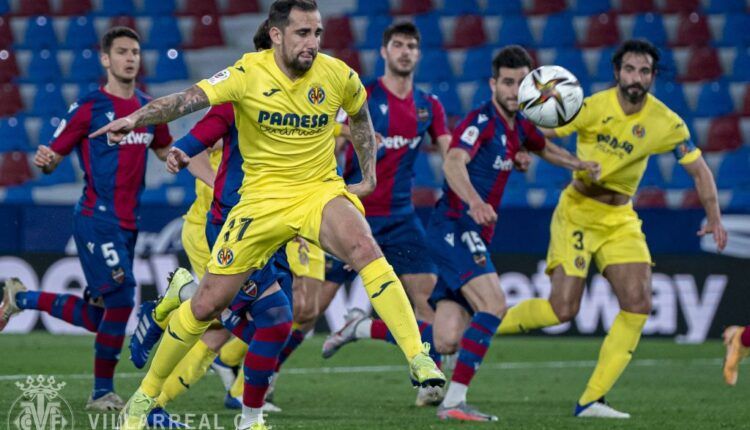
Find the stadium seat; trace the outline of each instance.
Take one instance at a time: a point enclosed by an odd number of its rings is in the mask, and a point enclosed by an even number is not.
[[[438,48],[442,48],[443,42],[442,31],[439,24],[439,15],[435,13],[429,13],[416,16],[415,19],[415,24],[418,28],[421,34],[421,49]]]
[[[190,48],[196,49],[219,46],[223,46],[225,44],[219,20],[219,16],[204,15],[203,17],[194,17],[194,25],[193,27]]]
[[[692,178],[683,166],[679,163],[675,162],[672,168],[672,172],[671,177],[669,184],[669,188],[674,189],[689,189],[694,187],[694,182]]]
[[[708,6],[705,10],[705,13],[710,14],[723,14],[744,13],[747,9],[747,5],[745,0],[710,0]]]
[[[341,50],[334,51],[333,56],[343,61],[356,72],[361,75],[362,71],[361,61],[360,60],[359,51],[355,49],[345,49]]]
[[[594,81],[601,82],[613,82],[614,80],[612,59],[615,49],[611,47],[601,49],[596,64],[596,69],[592,77]]]
[[[736,47],[736,55],[732,63],[732,67],[731,80],[736,81],[750,81],[750,49],[746,47]]]
[[[557,188],[548,188],[544,190],[545,192],[544,200],[542,201],[541,208],[545,208],[550,209],[556,207],[559,201],[562,190]]]
[[[366,16],[371,19],[377,16],[388,15],[390,12],[390,4],[389,0],[357,0],[357,5],[355,10],[354,15]]]
[[[663,0],[663,4],[661,10],[664,13],[688,13],[700,11],[701,7],[701,0]]]
[[[741,114],[746,117],[750,115],[750,85],[746,85],[745,88],[743,95],[742,108]]]
[[[427,13],[433,10],[432,0],[401,0],[401,7],[397,10],[392,12],[392,15],[409,15],[422,14]]]
[[[0,15],[4,15],[8,14],[11,10],[9,2],[9,0],[0,0]]]
[[[489,100],[492,96],[491,88],[486,80],[481,80],[476,83],[476,89],[472,97],[470,109],[476,109],[482,104]]]
[[[438,192],[435,188],[429,187],[422,187],[414,186],[412,193],[412,204],[417,208],[433,208],[437,202],[438,198]]]
[[[686,69],[686,73],[680,78],[685,81],[697,81],[719,79],[723,73],[717,50],[715,48],[707,46],[691,47],[688,63]]]
[[[553,62],[555,64],[564,67],[575,75],[582,84],[588,84],[590,81],[589,73],[580,49],[568,48],[566,49],[557,49]]]
[[[486,42],[486,35],[483,24],[483,19],[481,16],[473,15],[465,15],[457,17],[453,34],[453,42],[451,47],[456,48],[467,48],[482,45]]]
[[[426,49],[422,51],[422,58],[418,66],[416,73],[416,80],[419,82],[427,82],[450,81],[454,81],[453,73],[445,51],[437,49]]]
[[[229,15],[259,13],[261,10],[257,0],[228,0],[226,7],[222,14]],[[387,8],[386,11],[387,14]]]
[[[184,9],[178,13],[181,15],[188,15],[197,16],[210,15],[214,16],[219,14],[220,12],[216,2],[216,0],[185,0],[184,5]]]
[[[567,170],[561,167],[545,162],[537,162],[534,175],[534,184],[539,187],[546,188],[561,189],[571,181],[571,173]]]
[[[42,16],[40,15],[48,16],[52,14],[50,4],[48,0],[20,0],[19,2],[18,9],[16,15],[21,16]]]
[[[61,0],[60,7],[57,15],[75,16],[79,16],[86,15],[90,13],[92,9],[92,5],[91,0]]]
[[[481,12],[477,0],[444,0],[442,10],[441,8],[441,13],[448,15],[458,16],[463,15],[479,15]]]
[[[30,114],[37,116],[46,117],[64,114],[67,109],[67,105],[62,95],[60,87],[58,85],[51,83],[47,83],[37,87],[33,102],[32,109]]]
[[[361,49],[378,49],[382,46],[383,34],[387,28],[392,23],[392,19],[390,16],[382,15],[375,16],[369,17],[366,29],[365,30],[364,40],[357,44],[357,47]]]
[[[736,46],[738,50],[743,49],[750,45],[750,33],[747,28],[750,28],[750,15],[743,13],[727,14],[723,28],[721,38],[718,43],[720,46]]]
[[[620,34],[616,16],[611,14],[602,13],[589,18],[588,27],[585,37],[581,45],[585,47],[595,47],[612,46],[618,44],[620,40]]]
[[[467,50],[460,77],[461,80],[470,81],[488,79],[492,74],[492,57],[493,49],[490,47],[476,47]]]
[[[349,17],[345,16],[334,16],[326,19],[324,27],[326,30],[323,34],[321,45],[322,49],[345,49],[354,45],[354,38]]]
[[[681,210],[682,209],[698,209],[702,208],[702,204],[699,195],[695,189],[689,189],[684,192],[679,206]]]
[[[27,26],[24,35],[24,41],[21,47],[34,50],[47,48],[48,49],[56,48],[58,43],[52,23],[52,19],[45,16],[30,17],[27,22]]]
[[[632,35],[633,38],[643,38],[658,46],[666,46],[668,42],[668,38],[661,15],[652,13],[636,15],[633,26]]]
[[[10,82],[15,79],[19,76],[19,70],[13,50],[2,49],[0,52],[0,83],[5,83]]]
[[[737,150],[725,153],[723,158],[719,166],[716,179],[718,188],[723,189],[729,189],[739,187],[750,188],[750,149],[747,147],[742,147]]]
[[[22,79],[23,81],[35,83],[56,82],[61,79],[61,72],[57,57],[56,52],[47,49],[43,49],[33,54],[32,58],[27,70],[28,76]]]
[[[594,15],[602,13],[606,13],[610,11],[612,7],[610,0],[577,0],[572,10],[575,15]]]
[[[99,15],[112,17],[119,16],[133,16],[135,13],[135,8],[132,0],[101,0],[101,9],[97,11]]]
[[[687,116],[692,117],[692,112],[687,103],[683,89],[681,84],[669,81],[662,81],[657,78],[654,89],[655,96],[670,108],[678,114],[683,117]]]
[[[22,100],[19,89],[14,83],[6,83],[4,84],[0,84],[0,100],[3,100],[0,104],[0,116],[5,116],[14,115],[23,110],[24,106]]]
[[[25,128],[23,119],[18,117],[6,117],[1,119],[0,120],[0,153],[4,152],[19,151],[26,151],[30,150],[29,139]]]
[[[566,10],[567,5],[565,0],[533,0],[531,8],[526,12],[530,15],[542,15],[555,14]]]
[[[633,205],[637,208],[664,208],[667,206],[666,197],[664,190],[657,188],[645,188],[638,191]]]
[[[98,82],[91,81],[87,82],[80,82],[78,85],[78,91],[76,97],[80,98],[89,93],[98,89],[102,85]],[[139,84],[138,88],[143,90]]]
[[[154,17],[152,21],[152,25],[149,32],[148,38],[148,42],[144,44],[144,48],[151,49],[178,48],[182,43],[182,39],[177,20],[174,16],[161,16],[159,17]]]
[[[528,21],[526,17],[519,15],[511,15],[507,16],[503,16],[498,39],[499,43],[503,45],[514,44],[520,45],[526,47],[534,47],[536,44],[529,27]]]
[[[638,14],[651,12],[655,12],[656,10],[653,0],[621,0],[620,8],[618,12],[622,14]]]
[[[97,34],[94,25],[93,19],[86,16],[79,16],[70,18],[67,28],[64,46],[69,49],[77,49],[96,48],[99,42]]]
[[[143,14],[149,16],[170,16],[175,14],[176,9],[176,5],[175,0],[143,0]]]
[[[10,20],[9,18],[4,16],[0,16],[0,48],[8,48],[12,46],[14,41],[13,33],[11,29]]]
[[[700,90],[696,107],[694,113],[695,117],[716,117],[726,115],[730,113],[734,110],[732,99],[729,92],[728,86],[724,80],[704,83]]]
[[[500,205],[501,209],[508,208],[527,208],[529,205],[527,197],[527,190],[514,187],[506,186]],[[510,173],[509,179],[517,176],[522,177],[519,173]]]
[[[135,30],[140,34],[142,34],[138,29],[136,21],[134,17],[129,15],[120,15],[111,17],[109,24],[110,27],[121,26],[128,27]]]
[[[649,160],[640,184],[640,186],[645,187],[651,187],[664,188],[665,182],[659,166],[658,160],[655,156],[649,159]]]
[[[68,183],[72,183],[77,181],[75,169],[72,163],[71,157],[64,157],[56,168],[51,174],[42,174],[32,183],[33,185],[46,186]]]
[[[484,16],[491,15],[498,15],[507,18],[511,16],[523,14],[523,5],[522,0],[504,0],[502,1],[488,1],[483,12]]]
[[[444,108],[447,116],[461,116],[464,114],[461,101],[456,91],[455,85],[451,82],[445,82],[433,83],[432,88],[432,93],[437,96]]]
[[[548,16],[543,31],[541,40],[538,46],[546,48],[571,47],[576,46],[576,34],[572,22],[572,18],[567,12]]]
[[[15,151],[0,155],[0,186],[6,186],[19,185],[33,178],[33,175],[25,152]]]
[[[186,63],[185,64],[183,53],[175,49],[168,49],[160,53],[156,63],[154,75],[146,81],[157,83],[173,80],[183,80],[188,79],[189,76]]]
[[[414,185],[420,187],[426,187],[434,190],[440,187],[440,185],[432,168],[429,162],[429,154],[424,151],[420,151],[417,155],[414,166],[415,177],[414,178]]]
[[[706,151],[718,151],[733,150],[739,148],[742,144],[742,135],[740,130],[739,117],[733,114],[726,116],[715,118],[710,122],[708,131],[706,144],[702,147]]]
[[[729,203],[726,209],[729,211],[738,211],[747,212],[750,207],[750,190],[746,189],[739,188],[732,191],[732,195]]]
[[[704,46],[710,44],[712,37],[707,17],[704,15],[694,12],[689,14],[684,14],[680,16],[676,35],[673,46]]]
[[[100,80],[104,74],[100,62],[99,57],[96,52],[90,49],[84,49],[75,53],[67,80],[74,83],[89,82],[96,82]]]
[[[677,81],[679,73],[676,64],[672,50],[668,48],[660,48],[660,57],[658,75],[658,79],[663,80],[673,81]]]
[[[42,119],[41,126],[39,130],[38,139],[38,145],[48,145],[52,139],[55,132],[60,122],[60,118],[56,116],[51,117]]]

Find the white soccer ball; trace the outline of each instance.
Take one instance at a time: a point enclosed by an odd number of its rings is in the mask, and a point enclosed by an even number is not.
[[[549,128],[559,127],[568,123],[573,120],[582,107],[584,95],[578,79],[569,71],[562,67],[553,65],[539,67],[528,74],[520,84],[518,98],[520,110],[527,118],[539,126]]]

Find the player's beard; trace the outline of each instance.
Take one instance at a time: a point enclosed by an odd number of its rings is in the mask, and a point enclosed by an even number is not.
[[[510,118],[514,117],[517,111],[517,109],[513,110],[509,109],[507,104],[503,99],[498,96],[495,96],[494,99],[498,106],[503,110],[506,115]]]
[[[637,83],[628,85],[624,85],[618,82],[618,87],[621,93],[629,102],[633,104],[637,104],[641,102],[645,97],[648,92],[648,88],[646,88],[640,84]],[[634,93],[629,91],[634,88],[640,91]]]
[[[291,61],[287,61],[287,67],[296,73],[301,75],[309,70],[312,66],[317,56],[317,51],[312,51],[314,52],[310,52],[312,59],[308,63],[300,59],[301,52],[292,58]]]
[[[412,67],[403,68],[399,68],[398,59],[393,61],[387,61],[387,66],[391,73],[397,76],[404,78],[410,77],[413,73],[415,68],[415,64],[413,62],[410,66]]]

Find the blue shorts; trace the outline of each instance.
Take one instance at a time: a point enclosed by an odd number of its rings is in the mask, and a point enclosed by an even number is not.
[[[116,224],[91,217],[78,214],[73,218],[73,236],[77,249],[80,262],[87,282],[86,295],[94,299],[124,288],[130,288],[135,289],[136,283],[133,272],[134,249],[139,232],[123,229]]]
[[[406,215],[396,216],[380,216],[366,217],[372,230],[374,238],[382,250],[386,259],[393,267],[397,275],[425,273],[437,274],[437,269],[429,253],[426,243],[426,234],[421,222],[414,212]],[[354,271],[347,271],[343,269],[344,263],[334,259],[332,267],[326,274],[326,280],[340,284],[353,280],[358,274]]]
[[[460,304],[472,313],[473,311],[462,295],[460,289],[473,278],[490,273],[497,273],[485,243],[480,234],[482,228],[468,218],[452,219],[439,214],[434,214],[431,218],[427,229],[429,250],[439,268],[438,275],[438,281],[429,300],[434,308],[439,300],[451,300]]]

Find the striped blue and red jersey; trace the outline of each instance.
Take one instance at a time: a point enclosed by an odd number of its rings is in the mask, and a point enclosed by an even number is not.
[[[479,108],[470,112],[459,124],[452,134],[451,150],[456,147],[469,153],[471,160],[467,165],[467,169],[471,183],[484,202],[490,204],[498,213],[503,193],[509,176],[514,167],[515,156],[522,146],[531,151],[541,151],[545,145],[545,139],[540,130],[520,113],[516,114],[511,127],[499,113],[492,102],[488,101]],[[469,208],[445,181],[443,188],[443,195],[436,205],[436,211],[449,218],[464,218],[471,220],[468,214]],[[494,233],[494,226],[482,228],[482,237],[489,243]]]
[[[203,118],[197,122],[188,134],[176,142],[174,146],[186,152],[190,156],[194,156],[207,148],[213,147],[218,140],[222,140],[222,157],[215,178],[213,199],[207,216],[208,222],[215,224],[223,224],[231,208],[239,202],[240,197],[239,190],[244,178],[242,166],[243,161],[238,144],[238,131],[235,125],[235,116],[231,102],[211,107]]]
[[[429,133],[434,143],[439,136],[450,134],[444,109],[437,97],[415,88],[407,97],[401,99],[388,90],[379,78],[365,87],[368,93],[368,106],[375,131],[381,134],[384,139],[378,149],[376,166],[377,186],[373,193],[362,199],[367,216],[383,216],[408,214],[414,211],[412,200],[412,186],[414,175],[414,165],[425,134]],[[348,145],[343,177],[347,183],[356,183],[361,181],[362,176],[358,160],[353,145]]]
[[[87,94],[71,105],[66,116],[60,123],[50,143],[50,148],[57,153],[64,156],[69,154],[75,149],[84,174],[83,194],[75,209],[76,215],[89,216],[118,224],[122,229],[136,230],[139,217],[140,196],[144,188],[148,149],[168,147],[172,140],[167,125],[161,125],[140,127],[132,131],[118,144],[110,142],[106,134],[90,140],[88,135],[115,119],[124,117],[137,110],[150,101],[151,97],[136,89],[133,97],[124,99],[108,93],[102,87]]]

